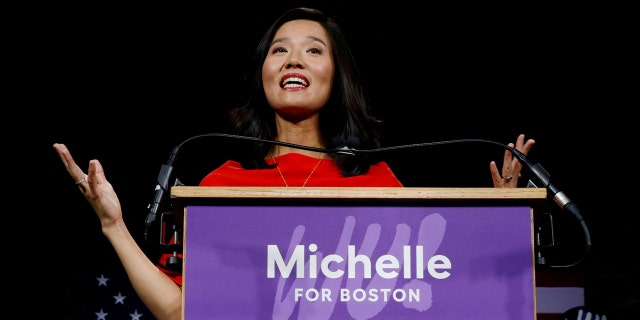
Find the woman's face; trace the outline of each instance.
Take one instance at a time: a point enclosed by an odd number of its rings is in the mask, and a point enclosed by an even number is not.
[[[304,118],[316,113],[327,103],[331,91],[334,72],[334,66],[329,39],[322,25],[314,21],[306,20],[293,20],[282,25],[276,33],[262,67],[262,79],[267,101],[278,114],[289,117]]]

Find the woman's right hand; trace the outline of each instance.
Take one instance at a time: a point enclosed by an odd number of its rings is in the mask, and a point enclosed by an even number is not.
[[[106,179],[102,166],[98,160],[90,160],[87,174],[76,164],[67,147],[63,144],[56,143],[52,145],[60,157],[71,177],[85,198],[97,214],[101,224],[103,234],[110,242],[118,255],[137,294],[157,319],[181,319],[182,301],[182,293],[181,288],[163,273],[159,271],[157,267],[145,254],[137,244],[127,229],[122,218],[121,204],[112,186]]]
[[[99,161],[94,159],[89,161],[88,173],[85,173],[76,163],[65,144],[55,143],[53,146],[61,159],[71,177],[85,198],[97,214],[102,226],[103,232],[109,227],[122,221],[122,215],[121,206],[117,195],[112,186],[107,180],[104,174],[103,168]]]

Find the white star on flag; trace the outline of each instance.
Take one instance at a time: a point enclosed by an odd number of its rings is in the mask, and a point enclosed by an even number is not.
[[[139,320],[142,315],[143,314],[138,314],[137,309],[136,311],[135,309],[133,314],[130,314],[131,318],[131,320]]]
[[[126,297],[127,296],[123,296],[119,291],[117,296],[113,296],[115,300],[115,304],[124,304],[124,300]]]
[[[100,309],[100,312],[96,312],[95,314],[96,314],[98,320],[106,320],[106,315],[107,317],[108,313],[106,313],[102,310],[104,309]]]
[[[102,275],[98,278],[95,279],[97,279],[99,283],[98,286],[107,286],[107,281],[110,280],[103,275],[105,274],[100,274]]]

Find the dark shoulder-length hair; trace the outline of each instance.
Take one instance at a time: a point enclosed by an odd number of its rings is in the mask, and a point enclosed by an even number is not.
[[[365,96],[360,74],[345,36],[338,22],[317,9],[307,8],[295,8],[287,11],[274,21],[260,41],[253,59],[252,67],[254,71],[252,90],[247,101],[244,105],[230,110],[231,127],[235,134],[269,140],[276,138],[275,112],[268,104],[262,82],[262,67],[276,32],[285,23],[294,20],[311,20],[321,24],[329,36],[335,68],[332,90],[327,104],[319,112],[319,126],[321,135],[328,144],[326,148],[333,149],[343,147],[359,149],[370,149],[380,147],[378,126],[382,123],[372,115]],[[330,153],[329,155],[339,167],[343,176],[353,176],[366,173],[372,164],[379,161],[370,153],[353,155],[341,153]],[[264,159],[269,155],[272,144],[256,142],[238,152],[238,160],[245,169],[264,168],[269,167]]]

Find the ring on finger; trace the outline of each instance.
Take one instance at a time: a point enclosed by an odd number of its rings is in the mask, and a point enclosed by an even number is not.
[[[80,185],[84,182],[87,181],[88,177],[88,176],[86,173],[83,178],[75,182],[75,185]]]
[[[513,179],[513,176],[511,175],[508,176],[503,178],[510,181]]]

